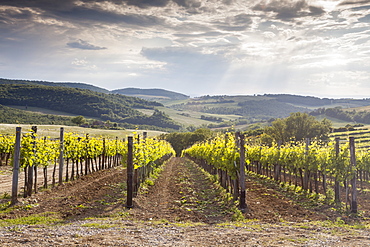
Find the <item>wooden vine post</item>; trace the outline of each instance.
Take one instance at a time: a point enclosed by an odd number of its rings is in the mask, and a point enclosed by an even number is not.
[[[25,197],[30,196],[32,195],[33,183],[34,175],[37,176],[37,172],[34,172],[34,170],[36,166],[36,164],[31,165],[33,166],[28,166],[27,177],[27,183]],[[32,131],[32,137],[33,141],[32,143],[33,147],[33,151],[36,152],[36,142],[37,126],[33,126],[31,127]]]
[[[18,178],[19,174],[20,158],[21,138],[21,127],[17,127],[16,130],[16,138],[14,154],[13,165],[13,171],[12,190],[12,195],[11,204],[13,205],[17,203],[18,202],[17,198],[18,192]]]
[[[60,148],[59,165],[59,185],[62,185],[63,181],[63,177],[64,155],[64,129],[62,126],[60,129]]]
[[[245,173],[245,142],[244,135],[239,132],[237,132],[237,137],[239,141],[240,162],[239,180],[240,188],[240,198],[239,206],[240,210],[244,213],[248,210],[246,202],[246,192]]]
[[[335,175],[335,183],[334,188],[335,196],[335,200],[334,200],[336,204],[340,204],[341,201],[340,196],[340,183],[338,177],[338,175]],[[340,150],[339,148],[340,142],[340,141],[339,137],[336,137],[335,140],[335,150],[336,158],[338,158]]]
[[[350,143],[350,157],[352,172],[353,176],[351,182],[351,187],[352,191],[351,196],[351,213],[357,213],[358,208],[357,205],[357,194],[356,181],[357,177],[356,168],[356,163],[355,148],[354,137],[350,137],[349,139]]]
[[[129,136],[131,137],[128,137],[128,145],[127,164],[127,195],[126,208],[130,209],[131,208],[133,207],[133,175],[134,171],[133,162],[133,137]]]

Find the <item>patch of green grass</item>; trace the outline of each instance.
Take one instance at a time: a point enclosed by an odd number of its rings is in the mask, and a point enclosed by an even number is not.
[[[28,210],[34,207],[36,207],[39,205],[37,204],[29,204],[17,205],[13,206],[11,205],[11,201],[10,201],[0,204],[0,215],[2,215],[7,214],[15,210],[19,210],[17,211],[24,210]]]
[[[102,223],[93,222],[91,223],[87,223],[80,225],[83,227],[89,227],[94,228],[107,229],[112,228],[118,226],[114,224],[110,224]]]
[[[149,179],[147,179],[147,181],[146,179],[144,183],[148,186],[153,186],[154,185],[154,181],[153,181]]]
[[[191,227],[200,226],[204,226],[207,224],[200,222],[195,222],[188,221],[184,222],[177,222],[172,224],[179,227]]]
[[[84,209],[89,208],[89,207],[82,204],[73,206],[71,207],[75,208]]]
[[[127,212],[122,211],[124,212],[119,212],[115,214],[119,217],[124,217],[125,218],[130,216],[130,212],[126,211]]]
[[[6,213],[10,210],[13,210],[9,207],[11,206],[11,201],[10,201],[0,204],[0,213]]]
[[[243,213],[236,207],[232,207],[230,210],[232,213],[233,211],[232,220],[233,221],[243,221],[244,219]]]
[[[264,224],[259,221],[260,220],[254,219],[244,219],[242,220],[230,222],[225,222],[217,224],[218,227],[234,228],[237,227],[244,228],[255,231],[262,231],[264,228]]]
[[[227,192],[221,185],[218,180],[217,175],[212,175],[207,172],[203,169],[197,165],[194,166],[206,177],[206,179],[209,181],[213,184],[216,189],[214,192],[220,195],[223,201],[223,205],[227,205],[225,212],[229,213],[233,216],[231,216],[232,221],[242,221],[245,219],[243,213],[239,210],[237,202],[233,202],[233,195]],[[193,162],[189,160],[188,162]]]
[[[19,225],[47,225],[62,222],[62,220],[59,216],[58,213],[52,212],[44,212],[46,213],[37,214],[18,218],[12,219],[4,219],[0,222],[0,226],[2,227],[6,226]]]
[[[147,193],[149,187],[154,185],[156,180],[158,179],[164,168],[165,163],[158,167],[155,167],[150,175],[140,186],[140,193]],[[153,164],[148,164],[151,165],[155,165]]]

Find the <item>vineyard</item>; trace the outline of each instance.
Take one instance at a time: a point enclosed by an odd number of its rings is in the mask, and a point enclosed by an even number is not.
[[[33,127],[32,130],[22,133],[21,127],[18,127],[15,136],[7,135],[0,135],[0,142],[1,162],[3,165],[14,165],[13,170],[12,204],[16,203],[18,196],[18,176],[19,170],[24,171],[24,188],[23,196],[26,197],[38,192],[38,169],[42,169],[43,173],[43,188],[48,188],[48,168],[52,167],[52,183],[53,188],[58,181],[59,186],[64,182],[72,181],[79,178],[100,170],[112,168],[126,163],[128,152],[128,146],[125,140],[100,138],[92,138],[87,134],[83,136],[73,133],[65,133],[62,127],[59,139],[51,139],[47,137],[37,137],[37,127]],[[146,132],[141,141],[140,136],[136,135],[134,146],[135,151],[131,154],[135,167],[135,190],[137,190],[142,182],[150,175],[154,162],[160,160],[164,157],[168,157],[174,153],[173,149],[168,143],[152,138],[146,138]],[[58,175],[56,173],[58,166]]]
[[[92,137],[75,133],[66,133],[61,129],[60,138],[54,139],[37,135],[37,129],[23,131],[19,130],[16,135],[1,135],[1,151],[2,171],[16,164],[18,138],[19,142],[19,174],[25,178],[17,197],[18,202],[11,206],[10,190],[2,195],[0,213],[0,242],[2,246],[48,246],[52,245],[91,246],[316,246],[363,246],[370,243],[370,235],[368,231],[370,214],[369,155],[363,150],[354,149],[352,144],[335,139],[331,142],[319,142],[309,141],[269,146],[256,145],[242,135],[231,133],[219,135],[214,139],[199,143],[183,151],[183,157],[171,157],[175,153],[167,142],[134,134],[123,140]],[[41,184],[36,175],[41,172],[44,176]],[[133,194],[134,198],[129,199],[129,194]],[[0,173],[2,179],[7,174]]]
[[[370,149],[370,131],[366,128],[360,128],[356,129],[354,128],[351,130],[346,130],[338,132],[331,133],[330,136],[331,139],[339,138],[341,143],[345,144],[348,140],[350,136],[355,138],[356,149],[361,150],[359,149],[366,151]]]
[[[340,139],[336,137],[334,142],[327,143],[323,142],[294,142],[283,145],[264,146],[258,145],[244,145],[244,137],[235,138],[234,134],[228,133],[206,142],[196,144],[184,151],[184,154],[192,158],[211,174],[217,175],[222,186],[237,197],[239,192],[239,185],[243,184],[245,179],[240,179],[241,174],[245,171],[239,168],[242,160],[246,165],[246,169],[249,173],[273,180],[285,187],[294,186],[295,191],[299,190],[310,194],[315,193],[316,199],[341,206],[341,187],[345,188],[345,205],[350,207],[352,213],[358,213],[357,193],[357,182],[362,190],[369,181],[370,167],[370,153],[363,149],[355,153],[355,142],[352,136],[347,143],[340,145]]]

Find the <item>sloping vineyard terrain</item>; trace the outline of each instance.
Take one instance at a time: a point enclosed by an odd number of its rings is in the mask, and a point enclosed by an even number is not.
[[[109,140],[67,133],[57,141],[39,136],[32,132],[22,135],[21,146],[20,173],[29,176],[37,165],[40,171],[54,174],[62,153],[70,170],[64,169],[63,183],[46,182],[39,176],[43,183],[30,188],[31,193],[20,191],[17,204],[11,205],[9,186],[12,177],[11,162],[7,155],[2,155],[3,164],[0,168],[0,246],[55,246],[59,245],[76,246],[366,246],[370,245],[370,185],[368,179],[368,153],[361,151],[357,157],[357,173],[353,168],[349,155],[350,151],[345,144],[336,150],[334,144],[321,146],[317,143],[298,143],[282,146],[245,146],[240,136],[229,133],[203,143],[199,143],[183,152],[187,157],[173,157],[162,164],[163,158],[175,153],[172,147],[164,141],[137,136],[128,138],[128,142],[116,139]],[[246,197],[247,209],[244,214],[239,210],[236,197],[239,187],[237,180],[241,172],[238,168],[243,153],[246,163]],[[358,212],[350,214],[347,197],[351,178],[362,173],[357,198]],[[127,209],[129,190],[128,178],[130,173],[135,182],[134,187],[139,187],[131,209]],[[1,136],[2,140],[0,147],[3,154],[11,153],[14,136]],[[132,157],[134,170],[132,174],[127,161]],[[334,194],[340,196],[339,201],[334,205]],[[339,191],[333,189],[335,181],[339,183]],[[149,179],[145,177],[148,173],[153,173]],[[21,180],[20,185],[29,186]]]
[[[329,208],[319,208],[311,207],[278,188],[273,184],[257,177],[247,177],[247,203],[250,210],[244,216],[246,220],[234,221],[238,216],[231,201],[225,199],[225,192],[193,162],[185,158],[172,158],[165,164],[160,176],[156,179],[154,185],[143,188],[134,201],[134,208],[130,210],[125,208],[126,170],[120,166],[87,175],[79,179],[48,190],[42,191],[27,198],[21,199],[15,209],[9,212],[1,211],[0,246],[57,246],[61,245],[72,246],[366,246],[370,244],[370,232],[363,224],[356,223],[352,226],[344,224],[344,217]],[[360,195],[361,200],[369,200],[370,195],[366,193]]]

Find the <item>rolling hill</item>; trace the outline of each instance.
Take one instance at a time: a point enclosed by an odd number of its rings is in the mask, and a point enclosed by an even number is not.
[[[149,100],[157,100],[155,99],[164,100],[182,100],[187,99],[190,97],[188,96],[183,94],[170,91],[162,89],[150,89],[130,88],[123,88],[125,89],[120,89],[111,91],[111,93],[123,94],[123,95],[136,97],[143,98]]]
[[[55,111],[61,111],[67,114],[80,115],[102,121],[111,121],[126,127],[130,125],[149,126],[155,126],[159,128],[179,129],[181,125],[186,128],[203,127],[217,128],[234,126],[236,128],[243,129],[256,123],[266,123],[273,119],[286,117],[293,112],[306,112],[321,118],[327,117],[338,122],[338,126],[342,123],[370,123],[370,114],[364,113],[370,105],[370,99],[334,99],[284,94],[276,94],[224,96],[204,96],[193,98],[183,94],[162,89],[151,89],[129,88],[119,89],[111,91],[88,84],[66,82],[60,83],[39,81],[0,79],[0,104],[11,106],[17,105],[20,110],[26,106]]]
[[[179,129],[180,125],[171,120],[169,117],[154,108],[163,105],[156,102],[143,100],[143,99],[116,94],[112,94],[100,93],[85,89],[61,87],[39,85],[21,84],[5,84],[0,87],[0,104],[5,106],[12,105],[28,107],[27,106],[43,108],[51,110],[64,112],[98,119],[104,121],[109,121],[122,124],[141,125],[149,125],[162,128]],[[154,113],[149,117],[136,109],[153,109]]]
[[[59,83],[53,82],[44,81],[26,80],[20,80],[8,79],[0,78],[0,84],[11,84],[32,85],[53,86],[61,87],[74,88],[85,89],[97,92],[104,93],[109,93],[110,91],[105,89],[88,84],[84,83],[63,82],[57,82]]]
[[[163,100],[178,100],[190,98],[187,95],[166,90],[162,89],[150,89],[130,88],[126,88],[113,90],[109,91],[109,90],[88,84],[84,83],[62,82],[50,82],[46,81],[26,80],[20,80],[0,78],[0,84],[10,84],[33,85],[52,86],[61,87],[74,88],[85,89],[97,92],[104,93],[119,94],[128,96],[137,97],[150,100],[158,99]]]

